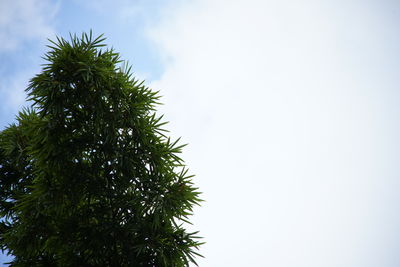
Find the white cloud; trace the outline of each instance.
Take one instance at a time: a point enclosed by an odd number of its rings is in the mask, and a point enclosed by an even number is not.
[[[76,2],[85,7],[102,15],[107,14],[109,19],[122,23],[127,23],[132,20],[144,20],[145,23],[151,23],[157,15],[156,12],[163,2],[159,0],[137,0],[133,1],[129,0],[116,0],[112,1],[108,0],[92,0],[80,1],[76,0]],[[153,11],[150,13],[149,11]],[[110,14],[113,16],[109,16]]]
[[[25,88],[27,88],[29,81],[33,75],[31,71],[27,71],[23,72],[20,72],[16,74],[9,78],[7,77],[3,77],[3,81],[0,85],[0,94],[3,100],[2,106],[1,107],[2,111],[5,115],[10,112],[14,114],[21,110],[26,103],[26,95]]]
[[[53,31],[53,28],[50,22],[57,10],[58,5],[54,1],[46,0],[2,0],[0,3],[0,41],[0,52],[10,51],[14,50],[25,41],[42,38],[45,39],[52,35]]]
[[[25,103],[25,94],[24,90],[27,86],[29,80],[34,74],[38,67],[38,64],[34,64],[40,56],[36,59],[37,50],[42,44],[44,48],[45,41],[54,34],[54,29],[52,23],[58,9],[59,1],[17,0],[10,1],[6,0],[0,2],[0,54],[2,54],[2,62],[0,92],[0,97],[3,101],[2,110],[2,119],[8,118],[10,114],[15,114]],[[38,45],[30,42],[35,41]]]
[[[398,120],[400,113],[398,106],[399,54],[395,45],[399,40],[396,33],[397,20],[387,15],[387,11],[398,7],[388,2],[375,6],[363,2],[307,1],[206,0],[187,2],[174,2],[156,27],[149,29],[149,34],[158,47],[166,65],[165,72],[159,81],[153,82],[152,87],[160,90],[164,97],[163,111],[171,122],[169,128],[190,143],[183,156],[197,176],[196,182],[204,192],[205,204],[195,212],[195,228],[201,230],[207,244],[203,246],[204,259],[199,260],[201,266],[272,266],[276,267],[363,266],[399,266],[400,260],[397,250],[400,244],[399,218],[396,214],[399,207],[398,189],[400,185],[398,162],[400,148]]]

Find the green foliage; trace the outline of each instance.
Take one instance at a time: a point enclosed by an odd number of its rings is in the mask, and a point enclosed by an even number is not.
[[[194,233],[187,233],[180,222],[187,222],[193,206],[200,204],[199,193],[192,183],[179,154],[183,146],[171,141],[166,135],[161,117],[154,115],[159,96],[133,77],[128,66],[118,67],[121,63],[119,55],[111,49],[104,48],[104,37],[93,38],[91,32],[80,37],[72,36],[70,42],[60,38],[49,46],[50,50],[43,58],[47,61],[41,73],[32,79],[27,91],[33,106],[19,113],[16,124],[11,125],[0,133],[0,217],[4,217],[0,225],[0,247],[15,257],[11,266],[186,266],[193,261],[200,243]]]

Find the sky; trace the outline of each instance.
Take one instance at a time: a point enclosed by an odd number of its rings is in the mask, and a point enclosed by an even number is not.
[[[95,34],[105,33],[107,44],[116,49],[133,67],[134,74],[163,96],[158,112],[164,114],[173,137],[182,137],[183,143],[189,143],[182,155],[190,169],[205,201],[195,211],[190,229],[199,230],[205,241],[199,252],[205,256],[197,259],[200,267],[245,266],[303,267],[396,267],[400,266],[400,124],[400,2],[393,0],[314,0],[169,0],[60,1],[42,0],[0,0],[0,127],[4,128],[13,121],[17,112],[26,104],[24,90],[30,78],[40,72],[48,38],[93,30]]]

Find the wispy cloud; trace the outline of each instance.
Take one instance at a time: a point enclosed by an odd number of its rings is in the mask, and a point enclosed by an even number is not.
[[[109,19],[115,21],[124,22],[138,20],[142,20],[146,23],[150,23],[155,20],[158,15],[158,11],[161,7],[165,5],[162,0],[137,0],[133,1],[127,0],[116,0],[112,1],[106,0],[88,0],[86,1],[75,1],[78,3],[88,9],[103,15],[107,14]]]
[[[1,109],[3,114],[11,113],[15,114],[20,111],[26,102],[26,97],[25,88],[27,88],[29,81],[33,75],[31,71],[27,71],[21,72],[15,74],[10,77],[4,77],[0,85],[0,95],[3,99]]]
[[[390,14],[400,6],[387,2],[373,6],[364,2],[308,1],[237,1],[208,0],[202,1],[183,2],[166,11],[158,26],[149,30],[149,34],[158,47],[166,65],[162,78],[151,85],[165,94],[163,110],[171,121],[170,127],[191,144],[185,153],[189,164],[198,175],[196,182],[204,192],[205,204],[197,213],[195,225],[205,235],[207,243],[204,247],[205,259],[199,263],[205,266],[273,266],[277,267],[358,266],[398,266],[400,259],[396,250],[400,244],[399,217],[391,212],[398,209],[398,177],[400,173],[396,159],[400,158],[398,94],[400,54],[394,44],[399,42],[396,27],[400,20]]]
[[[41,0],[17,0],[13,1],[5,0],[0,2],[0,57],[1,61],[0,76],[1,80],[0,87],[0,97],[3,103],[1,109],[0,124],[6,124],[25,102],[25,94],[24,90],[28,83],[39,67],[39,60],[47,38],[51,38],[54,34],[55,30],[54,25],[54,19],[58,9],[59,1]]]
[[[0,2],[0,39],[2,40],[0,43],[0,52],[14,50],[26,41],[42,38],[48,38],[54,31],[51,22],[52,19],[56,13],[57,9],[57,2],[48,0],[5,0]]]

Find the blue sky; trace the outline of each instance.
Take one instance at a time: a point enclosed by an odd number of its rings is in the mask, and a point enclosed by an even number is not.
[[[207,242],[200,251],[206,257],[199,260],[200,266],[349,267],[400,267],[400,218],[398,214],[400,199],[400,94],[399,90],[400,78],[400,3],[389,0],[375,1],[347,0],[325,1],[303,0],[264,1],[258,0],[158,0],[42,1],[36,0],[14,1],[2,0],[0,6],[0,127],[8,125],[24,103],[24,89],[30,78],[40,71],[41,57],[46,50],[47,39],[90,30],[97,34],[104,33],[108,44],[121,53],[122,58],[130,62],[136,75],[162,94],[164,104],[158,111],[165,114],[173,137],[182,136],[184,143],[190,143],[183,155],[192,171],[206,201],[195,213],[193,230],[199,230]]]
[[[104,34],[107,38],[107,43],[118,51],[123,59],[127,60],[134,65],[134,71],[145,79],[155,79],[160,75],[162,64],[152,43],[147,40],[145,29],[154,20],[158,19],[159,9],[163,6],[159,0],[137,1],[132,5],[129,1],[117,1],[112,3],[105,1],[37,1],[5,1],[1,2],[2,12],[6,14],[1,26],[1,36],[4,40],[0,48],[0,58],[3,64],[0,68],[0,74],[3,79],[0,91],[3,99],[15,98],[11,104],[2,106],[3,111],[0,117],[0,125],[5,126],[11,121],[17,110],[16,107],[23,103],[24,95],[22,91],[31,77],[40,71],[40,65],[44,61],[40,58],[46,51],[47,38],[54,39],[56,35],[69,39],[69,33],[78,34],[92,29],[95,35]],[[35,28],[36,34],[29,33]]]

